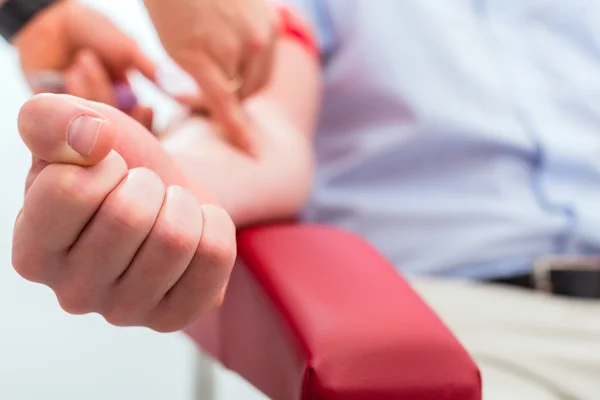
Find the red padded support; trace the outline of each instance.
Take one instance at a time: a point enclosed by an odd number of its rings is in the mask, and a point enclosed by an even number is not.
[[[234,271],[225,302],[217,313],[194,324],[188,331],[193,338],[230,368],[239,373],[273,399],[357,400],[386,399],[425,400],[481,400],[480,376],[476,365],[450,332],[398,274],[389,263],[359,237],[331,228],[302,225],[276,225],[249,229],[241,232],[238,239],[239,257],[243,261]]]

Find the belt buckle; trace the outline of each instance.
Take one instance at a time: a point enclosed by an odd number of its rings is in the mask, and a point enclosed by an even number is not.
[[[588,255],[557,255],[552,254],[539,257],[534,261],[533,280],[535,288],[540,291],[552,294],[555,293],[551,277],[551,271],[596,271],[600,274],[600,254]]]

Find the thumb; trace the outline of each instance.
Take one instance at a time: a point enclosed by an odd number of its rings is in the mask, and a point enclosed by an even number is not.
[[[103,160],[112,149],[114,140],[114,130],[107,118],[97,111],[77,102],[74,98],[65,95],[43,94],[34,97],[23,105],[20,111],[18,119],[18,130],[24,142],[35,157],[50,163],[67,163],[81,165],[93,165]]]

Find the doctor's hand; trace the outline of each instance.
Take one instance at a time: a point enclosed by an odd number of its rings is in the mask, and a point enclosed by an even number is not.
[[[30,85],[35,93],[46,92],[63,92],[60,87],[61,82],[54,80],[49,72],[63,72],[74,63],[76,57],[83,50],[93,53],[104,67],[112,82],[125,82],[127,73],[131,70],[137,70],[151,80],[155,78],[155,65],[139,48],[134,40],[125,34],[106,17],[100,13],[75,0],[62,0],[44,9],[21,30],[13,39],[13,44],[18,52],[23,71]]]
[[[164,47],[171,58],[193,78],[201,89],[202,97],[198,102],[206,105],[216,121],[220,124],[233,142],[243,148],[251,146],[246,117],[240,105],[240,100],[257,92],[268,80],[272,66],[275,42],[278,35],[278,20],[276,10],[267,0],[145,0],[146,6]]]

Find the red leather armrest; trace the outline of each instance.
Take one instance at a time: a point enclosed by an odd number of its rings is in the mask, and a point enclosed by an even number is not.
[[[216,314],[198,322],[187,331],[198,343],[273,399],[333,399],[480,400],[481,390],[478,369],[466,352],[443,324],[387,262],[360,238],[342,231],[318,226],[296,225],[282,225],[248,229],[240,233],[238,240],[239,257],[243,262],[235,268],[225,302]]]

